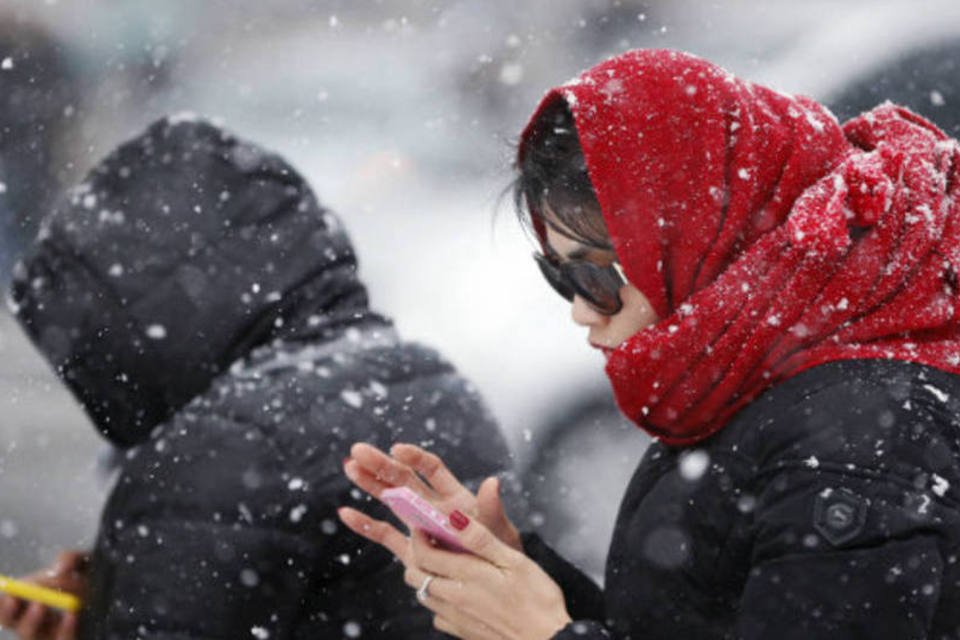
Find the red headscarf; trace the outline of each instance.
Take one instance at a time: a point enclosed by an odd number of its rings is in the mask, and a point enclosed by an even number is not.
[[[960,209],[955,202],[960,154],[957,143],[923,118],[887,103],[840,126],[830,112],[810,99],[782,94],[737,78],[703,59],[670,50],[639,50],[614,57],[547,94],[524,133],[520,152],[540,112],[553,101],[564,100],[573,114],[587,166],[614,248],[630,282],[646,295],[662,320],[625,341],[609,358],[607,369],[620,409],[638,425],[670,445],[690,445],[716,432],[740,409],[772,385],[818,364],[849,359],[884,358],[921,363],[960,374],[957,274],[960,264]]]

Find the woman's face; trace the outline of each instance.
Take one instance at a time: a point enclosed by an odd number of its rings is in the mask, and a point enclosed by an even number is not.
[[[643,329],[656,323],[658,318],[647,298],[635,287],[628,282],[618,291],[623,305],[621,310],[614,315],[604,315],[596,311],[581,296],[575,296],[572,303],[571,315],[574,322],[589,329],[588,340],[591,345],[604,351],[605,355],[629,338]],[[573,260],[585,260],[601,266],[608,266],[617,260],[616,255],[613,251],[600,249],[583,244],[560,233],[546,224],[546,242],[560,261]]]

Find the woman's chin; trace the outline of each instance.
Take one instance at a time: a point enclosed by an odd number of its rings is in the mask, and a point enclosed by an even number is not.
[[[602,353],[605,360],[609,360],[609,359],[615,350],[615,348],[597,343],[592,343],[591,341],[590,346]]]

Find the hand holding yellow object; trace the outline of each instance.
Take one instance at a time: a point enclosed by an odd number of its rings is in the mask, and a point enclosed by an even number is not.
[[[36,602],[68,612],[74,612],[80,610],[80,599],[71,594],[60,590],[47,588],[31,582],[23,581],[0,575],[0,591],[4,592],[15,597]]]
[[[22,640],[75,640],[77,635],[78,614],[88,583],[87,571],[88,557],[84,551],[66,551],[61,554],[52,566],[27,576],[15,579],[0,575],[0,626],[11,631]]]

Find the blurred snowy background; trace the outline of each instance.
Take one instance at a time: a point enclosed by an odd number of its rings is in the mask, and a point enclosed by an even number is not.
[[[569,309],[542,281],[529,256],[533,248],[515,223],[507,198],[493,216],[510,176],[511,145],[542,92],[611,54],[639,46],[684,48],[721,63],[741,76],[826,100],[845,117],[889,97],[906,102],[957,134],[960,3],[949,1],[789,1],[442,0],[0,0],[0,265],[5,275],[52,199],[112,148],[163,114],[187,110],[216,119],[235,132],[277,151],[292,161],[351,230],[375,307],[395,317],[402,333],[440,348],[479,386],[504,426],[536,507],[530,521],[583,566],[598,575],[620,495],[647,440],[615,415],[598,355],[587,348],[585,332],[569,322]],[[61,547],[84,547],[92,540],[105,488],[95,469],[103,446],[83,414],[2,311],[0,326],[0,573],[19,573],[48,562]]]

